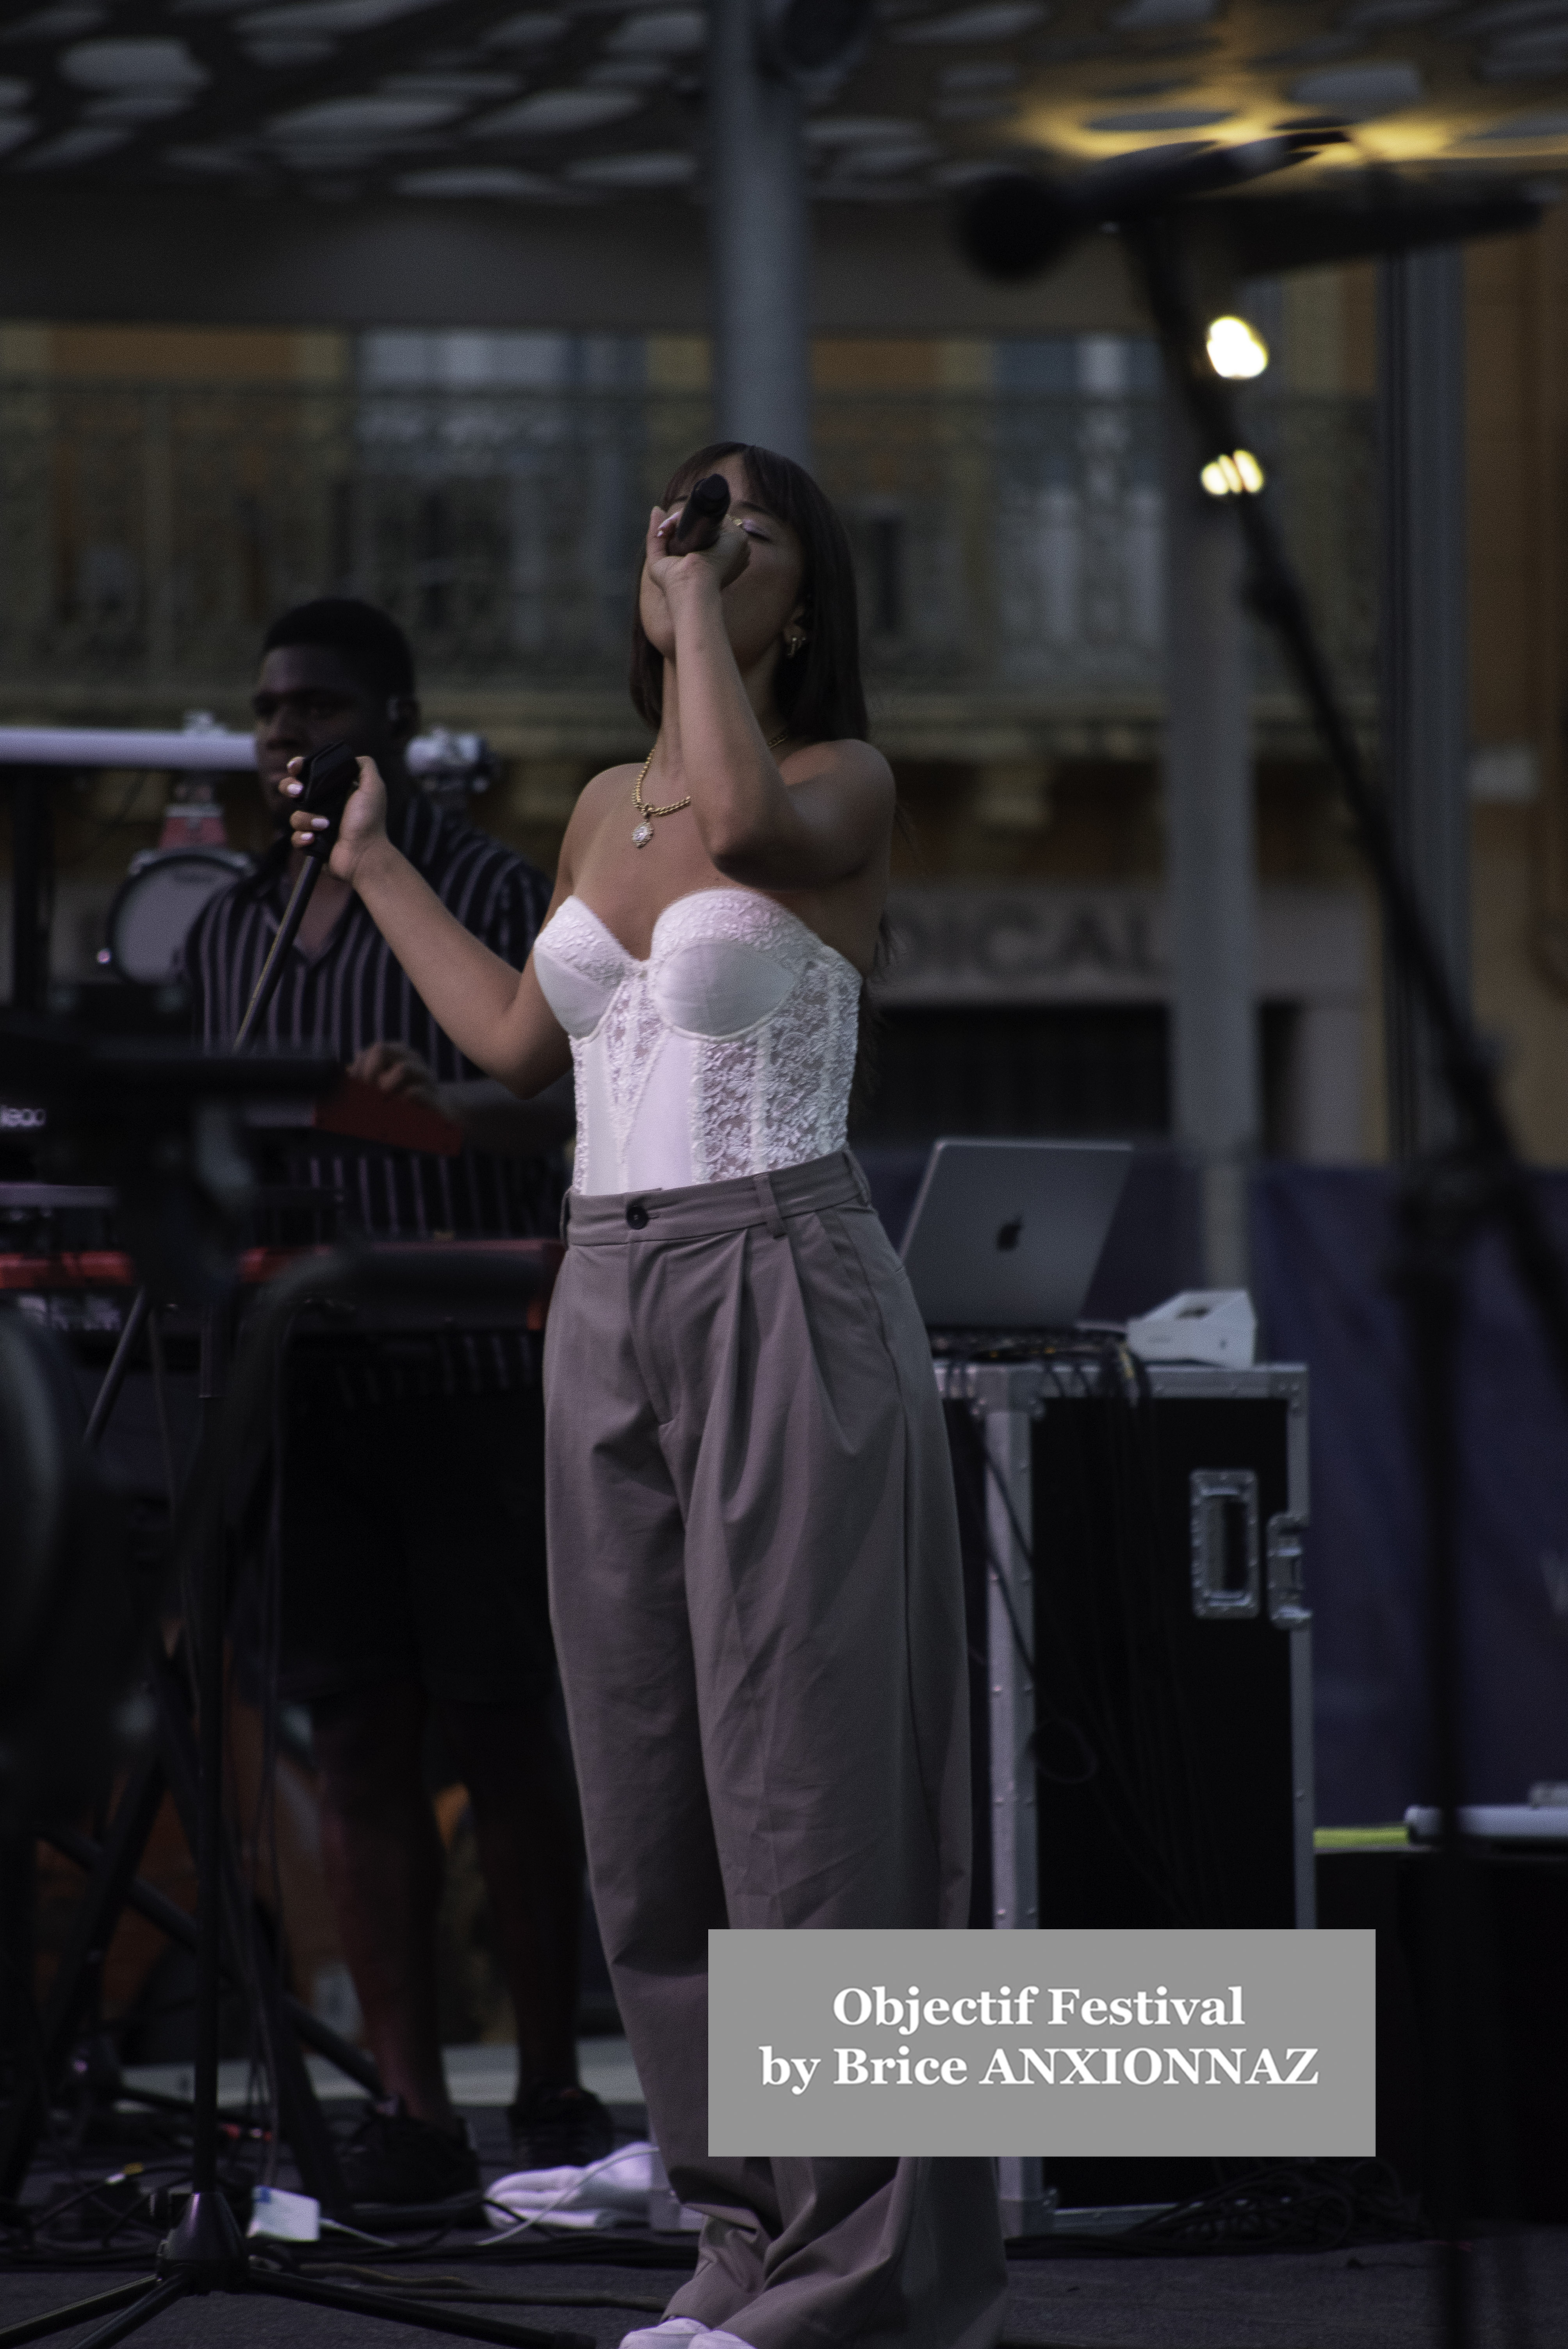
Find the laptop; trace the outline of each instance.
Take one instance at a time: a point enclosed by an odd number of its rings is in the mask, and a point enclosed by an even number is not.
[[[1008,1330],[1068,1327],[1083,1308],[1134,1154],[1130,1143],[942,1139],[934,1147],[905,1230],[901,1254],[924,1321],[931,1327]]]

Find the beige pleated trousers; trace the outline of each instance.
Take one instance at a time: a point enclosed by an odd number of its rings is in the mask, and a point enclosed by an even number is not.
[[[710,1928],[959,1926],[967,1921],[969,1819],[965,1638],[952,1475],[928,1348],[907,1284],[847,1152],[779,1173],[668,1191],[568,1199],[567,1256],[552,1303],[546,1347],[547,1473],[552,1613],[583,1798],[592,1886],[614,1990],[673,2188],[707,2215],[696,2272],[669,2307],[767,2349],[820,2344],[887,2349],[988,2349],[999,2338],[1006,2277],[991,2164],[981,2159],[722,2159],[707,2154],[707,1934]]]

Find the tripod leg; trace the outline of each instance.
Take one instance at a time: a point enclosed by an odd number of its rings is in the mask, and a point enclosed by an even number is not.
[[[167,1368],[160,1321],[157,1310],[149,1313],[147,1328],[155,1410],[164,1465],[166,1485],[171,1515],[179,1507],[180,1480],[175,1468],[173,1441],[170,1416]]]
[[[92,1408],[83,1438],[84,1449],[96,1449],[122,1387],[150,1309],[150,1292],[144,1288],[139,1289],[126,1316],[115,1351]]]
[[[287,2013],[272,1952],[251,1929],[245,1897],[229,1848],[221,1843],[215,1871],[226,1952],[221,1969],[230,1981],[242,1984],[253,1977],[278,2094],[280,2127],[294,2153],[304,2187],[331,2216],[346,2216],[349,2207],[333,2142]],[[158,1691],[170,1786],[193,1850],[196,1847],[198,1798],[202,1783],[195,1739],[172,1672],[160,1675]]]
[[[88,2338],[99,2343],[120,2339],[182,2294],[182,2286],[143,2277],[95,2296],[0,2330],[0,2349],[22,2349],[22,2345],[118,2312],[124,2312],[124,2321],[115,2317],[115,2330],[103,2328]],[[77,2349],[88,2349],[85,2341]]]
[[[273,1953],[257,1934],[254,1938],[253,1966],[277,2093],[281,2132],[292,2149],[304,2188],[330,2217],[347,2218],[350,2207],[326,2119],[311,2080],[302,2048],[288,2018]]]
[[[36,2060],[21,2066],[11,2102],[0,2125],[0,2198],[15,2196],[47,2118],[47,2098],[61,2075],[91,1995],[92,1979],[137,1872],[164,1789],[163,1765],[156,1750],[149,1750],[136,1761],[108,1835],[77,1910],[43,2017]]]
[[[513,2344],[513,2349],[595,2349],[591,2336],[523,2327],[474,2312],[450,2310],[394,2293],[361,2291],[336,2285],[321,2279],[301,2277],[252,2268],[249,2287],[254,2292],[369,2315],[470,2339]]]
[[[304,2046],[324,2057],[376,2099],[386,2094],[373,2058],[342,2037],[293,1995],[280,1993],[282,2013]],[[140,1878],[134,1879],[127,1891],[126,1905],[155,1926],[167,1939],[193,1952],[197,1939],[192,1918]],[[102,1847],[72,1828],[55,1826],[45,1831],[42,1839],[88,1871],[97,1866]],[[226,1961],[228,1979],[234,1982],[232,1961]]]
[[[36,1845],[31,1831],[22,1830],[0,1836],[0,2097],[15,2095],[26,2069],[35,2060],[35,2012],[33,1993],[37,1900]]]
[[[186,2296],[189,2287],[184,2278],[175,2278],[154,2283],[140,2302],[115,2315],[76,2345],[76,2349],[106,2349],[139,2329],[165,2309]]]

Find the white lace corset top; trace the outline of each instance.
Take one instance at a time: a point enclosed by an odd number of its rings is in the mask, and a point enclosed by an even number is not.
[[[861,975],[799,918],[769,898],[738,888],[717,887],[679,898],[657,917],[646,962],[636,959],[580,899],[569,896],[536,940],[532,960],[545,999],[573,1041],[577,1111],[574,1187],[584,1195],[676,1187],[803,1164],[843,1147],[857,1042]]]

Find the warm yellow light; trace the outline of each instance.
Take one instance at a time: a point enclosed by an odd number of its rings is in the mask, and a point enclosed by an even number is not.
[[[1248,321],[1236,316],[1225,316],[1215,318],[1208,327],[1206,340],[1208,357],[1216,373],[1229,379],[1250,379],[1261,374],[1269,363],[1267,345]]]
[[[1209,495],[1219,498],[1230,495],[1256,494],[1264,485],[1264,473],[1256,457],[1248,450],[1239,449],[1232,452],[1222,453],[1203,467],[1200,477],[1202,487]]]

